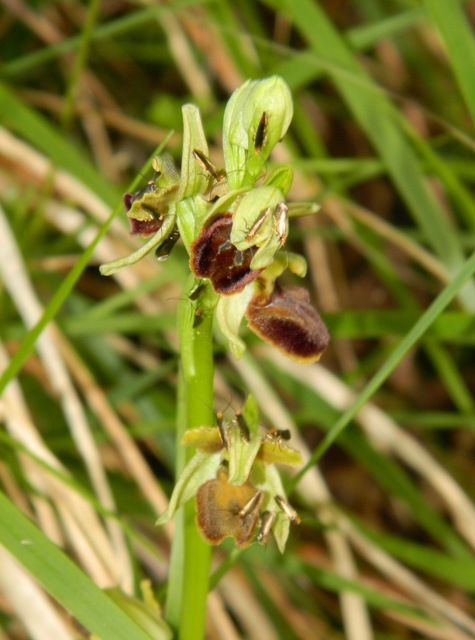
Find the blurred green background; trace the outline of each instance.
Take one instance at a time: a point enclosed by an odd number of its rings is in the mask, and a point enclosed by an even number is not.
[[[305,254],[310,268],[305,283],[331,332],[332,344],[318,365],[298,366],[265,347],[243,326],[248,352],[237,362],[216,342],[216,409],[237,409],[251,390],[260,404],[263,425],[293,430],[292,445],[316,460],[291,496],[303,522],[293,528],[286,553],[281,557],[272,541],[236,554],[228,541],[214,551],[213,595],[209,597],[208,638],[474,639],[475,543],[474,473],[475,213],[474,174],[475,60],[475,3],[455,0],[315,0],[131,2],[2,0],[0,18],[0,306],[1,432],[0,486],[8,499],[0,513],[0,542],[21,561],[16,565],[0,546],[0,639],[87,637],[75,618],[104,638],[135,638],[94,590],[119,584],[124,593],[140,595],[139,581],[149,578],[155,599],[164,604],[171,530],[153,526],[173,487],[175,406],[178,359],[175,312],[188,271],[186,252],[179,245],[165,264],[151,257],[111,278],[100,277],[97,265],[132,252],[142,241],[130,237],[121,197],[134,183],[141,189],[154,174],[141,169],[171,132],[166,147],[179,164],[182,138],[181,105],[191,101],[200,107],[214,165],[221,167],[220,139],[224,107],[230,94],[246,79],[281,74],[292,90],[296,112],[290,131],[269,164],[289,161],[297,173],[289,199],[320,202],[321,212],[291,225],[288,248]],[[72,560],[72,564],[21,518],[24,512]],[[327,432],[332,434],[324,455],[318,448]],[[44,596],[50,592],[72,615]]]

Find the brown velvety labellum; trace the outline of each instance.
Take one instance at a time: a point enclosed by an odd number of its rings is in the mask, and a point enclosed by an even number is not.
[[[196,496],[196,519],[198,528],[203,538],[210,544],[219,544],[224,538],[229,536],[234,537],[237,547],[242,548],[248,546],[253,540],[254,533],[259,517],[259,509],[263,499],[262,493],[257,491],[249,482],[239,486],[233,486],[228,483],[226,470],[222,467],[218,472],[216,479],[210,480],[199,487]]]
[[[148,220],[138,220],[133,218],[129,218],[130,232],[131,235],[139,235],[143,237],[154,235],[161,227],[163,223],[163,218],[160,218]]]
[[[254,280],[260,274],[261,270],[253,270],[249,269],[253,254],[252,248],[241,252],[229,241],[232,227],[232,214],[225,213],[203,229],[191,246],[190,268],[198,278],[209,278],[216,292],[225,295],[231,295],[242,291],[246,285]]]
[[[289,287],[284,290],[277,286],[269,297],[257,296],[252,300],[247,309],[246,316],[250,328],[265,341],[279,349],[290,358],[299,362],[310,363],[319,360],[322,354],[329,344],[330,338],[328,331],[320,316],[311,303],[307,290],[301,287]]]

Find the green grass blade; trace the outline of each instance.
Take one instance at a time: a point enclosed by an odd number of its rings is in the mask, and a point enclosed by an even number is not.
[[[395,368],[420,339],[443,310],[452,300],[463,285],[475,272],[475,253],[473,253],[451,282],[439,295],[421,317],[411,330],[399,344],[382,366],[368,383],[352,405],[339,419],[325,437],[301,471],[294,477],[291,484],[294,488],[307,470],[317,462],[338,436],[348,425],[358,412],[384,382]]]
[[[101,640],[150,640],[150,636],[146,633],[130,618],[57,547],[42,533],[0,492],[0,542],[44,587],[62,606],[69,611],[90,631],[100,636]]]
[[[165,5],[148,7],[99,26],[93,31],[92,42],[99,42],[105,39],[127,34],[148,24],[155,19],[160,19],[160,16],[166,12],[175,11],[196,5],[202,5],[212,1],[210,0],[177,0],[176,2]],[[40,66],[57,59],[66,53],[77,50],[81,42],[81,35],[78,35],[52,46],[46,47],[8,63],[0,67],[0,77],[16,77],[24,73],[29,72]]]
[[[35,111],[27,106],[5,85],[0,83],[0,121],[3,125],[19,134],[35,147],[43,152],[53,165],[63,168],[84,183],[110,206],[117,202],[120,194],[115,190],[72,143]]]
[[[473,79],[475,64],[475,41],[472,27],[469,23],[462,7],[459,3],[445,0],[425,0],[425,5],[440,33],[445,44],[447,53],[455,76],[472,118],[472,124],[475,123],[475,85]]]
[[[317,58],[316,62],[325,61],[327,71],[362,129],[384,162],[388,172],[413,216],[423,231],[427,240],[452,274],[463,262],[463,253],[453,228],[428,187],[421,165],[399,124],[398,113],[384,94],[373,82],[360,65],[342,37],[319,6],[310,0],[300,0],[297,4],[291,0],[271,0],[271,4],[281,10],[296,26]],[[460,293],[468,309],[475,310],[475,288],[472,282]]]
[[[420,316],[420,312],[413,310],[396,309],[392,310],[378,309],[379,310],[347,311],[322,314],[333,339],[372,339],[402,336],[410,330]],[[471,314],[452,310],[440,314],[434,321],[427,333],[427,337],[436,342],[471,345],[475,345],[475,317]]]
[[[86,267],[97,245],[105,235],[113,219],[122,208],[122,203],[120,203],[100,228],[91,244],[87,247],[59,287],[45,309],[42,316],[34,327],[30,329],[19,348],[0,377],[0,396],[8,384],[18,373],[34,347],[36,341],[43,330],[55,316],[74,287],[81,274]],[[143,168],[145,173],[152,161],[153,155],[160,152],[162,146],[161,144]],[[128,190],[133,191],[140,178],[140,173]]]

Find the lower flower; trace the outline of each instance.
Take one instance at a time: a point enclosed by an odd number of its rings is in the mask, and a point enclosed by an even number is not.
[[[268,343],[276,347],[290,358],[299,362],[308,363],[318,361],[329,344],[330,338],[328,331],[320,316],[311,303],[308,291],[304,288],[295,286],[282,288],[277,284],[270,294],[260,291],[253,297],[247,308],[245,315],[251,330]]]

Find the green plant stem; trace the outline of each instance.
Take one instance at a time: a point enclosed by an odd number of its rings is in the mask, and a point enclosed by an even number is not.
[[[202,540],[195,523],[194,503],[190,501],[180,509],[175,520],[175,533],[173,539],[166,612],[168,622],[176,630],[179,640],[199,640],[204,637],[211,557],[211,548]],[[184,298],[179,304],[178,317],[181,363],[179,382],[176,471],[178,478],[194,451],[186,450],[180,443],[185,430],[200,426],[212,426],[215,422],[213,411],[213,377],[214,371],[212,333],[212,309],[204,316],[198,326],[193,327],[195,317],[189,298]]]

